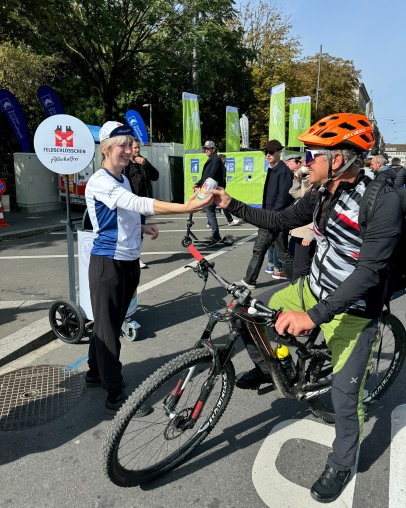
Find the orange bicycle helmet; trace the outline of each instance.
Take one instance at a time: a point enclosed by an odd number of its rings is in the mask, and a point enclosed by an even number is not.
[[[308,146],[323,146],[327,148],[352,148],[358,151],[367,151],[371,149],[374,144],[373,127],[365,115],[350,113],[336,113],[328,116],[320,120],[299,136],[298,139]]]

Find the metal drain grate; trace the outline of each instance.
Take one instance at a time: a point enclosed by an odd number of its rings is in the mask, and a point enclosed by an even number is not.
[[[17,430],[42,424],[58,417],[70,410],[77,404],[84,391],[84,381],[83,376],[69,366],[55,365],[40,365],[20,369],[0,376],[0,430]]]

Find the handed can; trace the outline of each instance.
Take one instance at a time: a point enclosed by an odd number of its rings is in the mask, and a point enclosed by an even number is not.
[[[211,178],[207,178],[201,188],[197,196],[198,198],[203,200],[207,198],[210,194],[210,191],[218,187],[218,182]]]

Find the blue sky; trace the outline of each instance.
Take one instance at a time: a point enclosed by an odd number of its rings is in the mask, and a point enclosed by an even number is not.
[[[307,56],[319,53],[321,44],[324,52],[334,56],[353,61],[356,69],[361,71],[361,79],[373,101],[375,116],[386,143],[406,143],[406,102],[404,98],[406,91],[406,2],[402,0],[371,1],[361,0],[272,0],[284,15],[290,15],[294,28],[292,32],[298,35],[302,46],[302,55]],[[256,5],[258,1],[251,1],[251,5]]]

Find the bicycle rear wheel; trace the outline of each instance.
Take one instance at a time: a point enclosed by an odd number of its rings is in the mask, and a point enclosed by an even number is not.
[[[379,400],[389,389],[394,383],[405,360],[406,354],[406,331],[400,320],[393,315],[386,313],[383,317],[379,324],[379,335],[368,370],[366,380],[363,391],[363,403],[367,406]],[[315,399],[308,401],[312,412],[317,416],[329,423],[334,423],[335,419],[334,410],[332,404],[330,391]],[[324,377],[331,375],[332,368],[330,363],[325,362],[319,358],[315,358],[310,362],[307,374],[309,379],[317,380]]]
[[[224,369],[215,381],[208,398],[194,426],[188,428],[187,422],[199,399],[203,385],[207,386],[210,370],[213,364],[213,355],[206,349],[197,349],[181,355],[159,369],[141,384],[133,393],[112,421],[103,441],[102,452],[102,465],[105,474],[117,485],[128,487],[146,483],[164,474],[174,468],[204,440],[217,423],[225,410],[232,394],[234,386],[235,372],[232,362],[227,362]],[[169,400],[179,385],[182,374],[189,374],[192,373],[177,404],[168,411]],[[137,418],[136,411],[144,403],[152,407],[152,412],[146,416]]]

